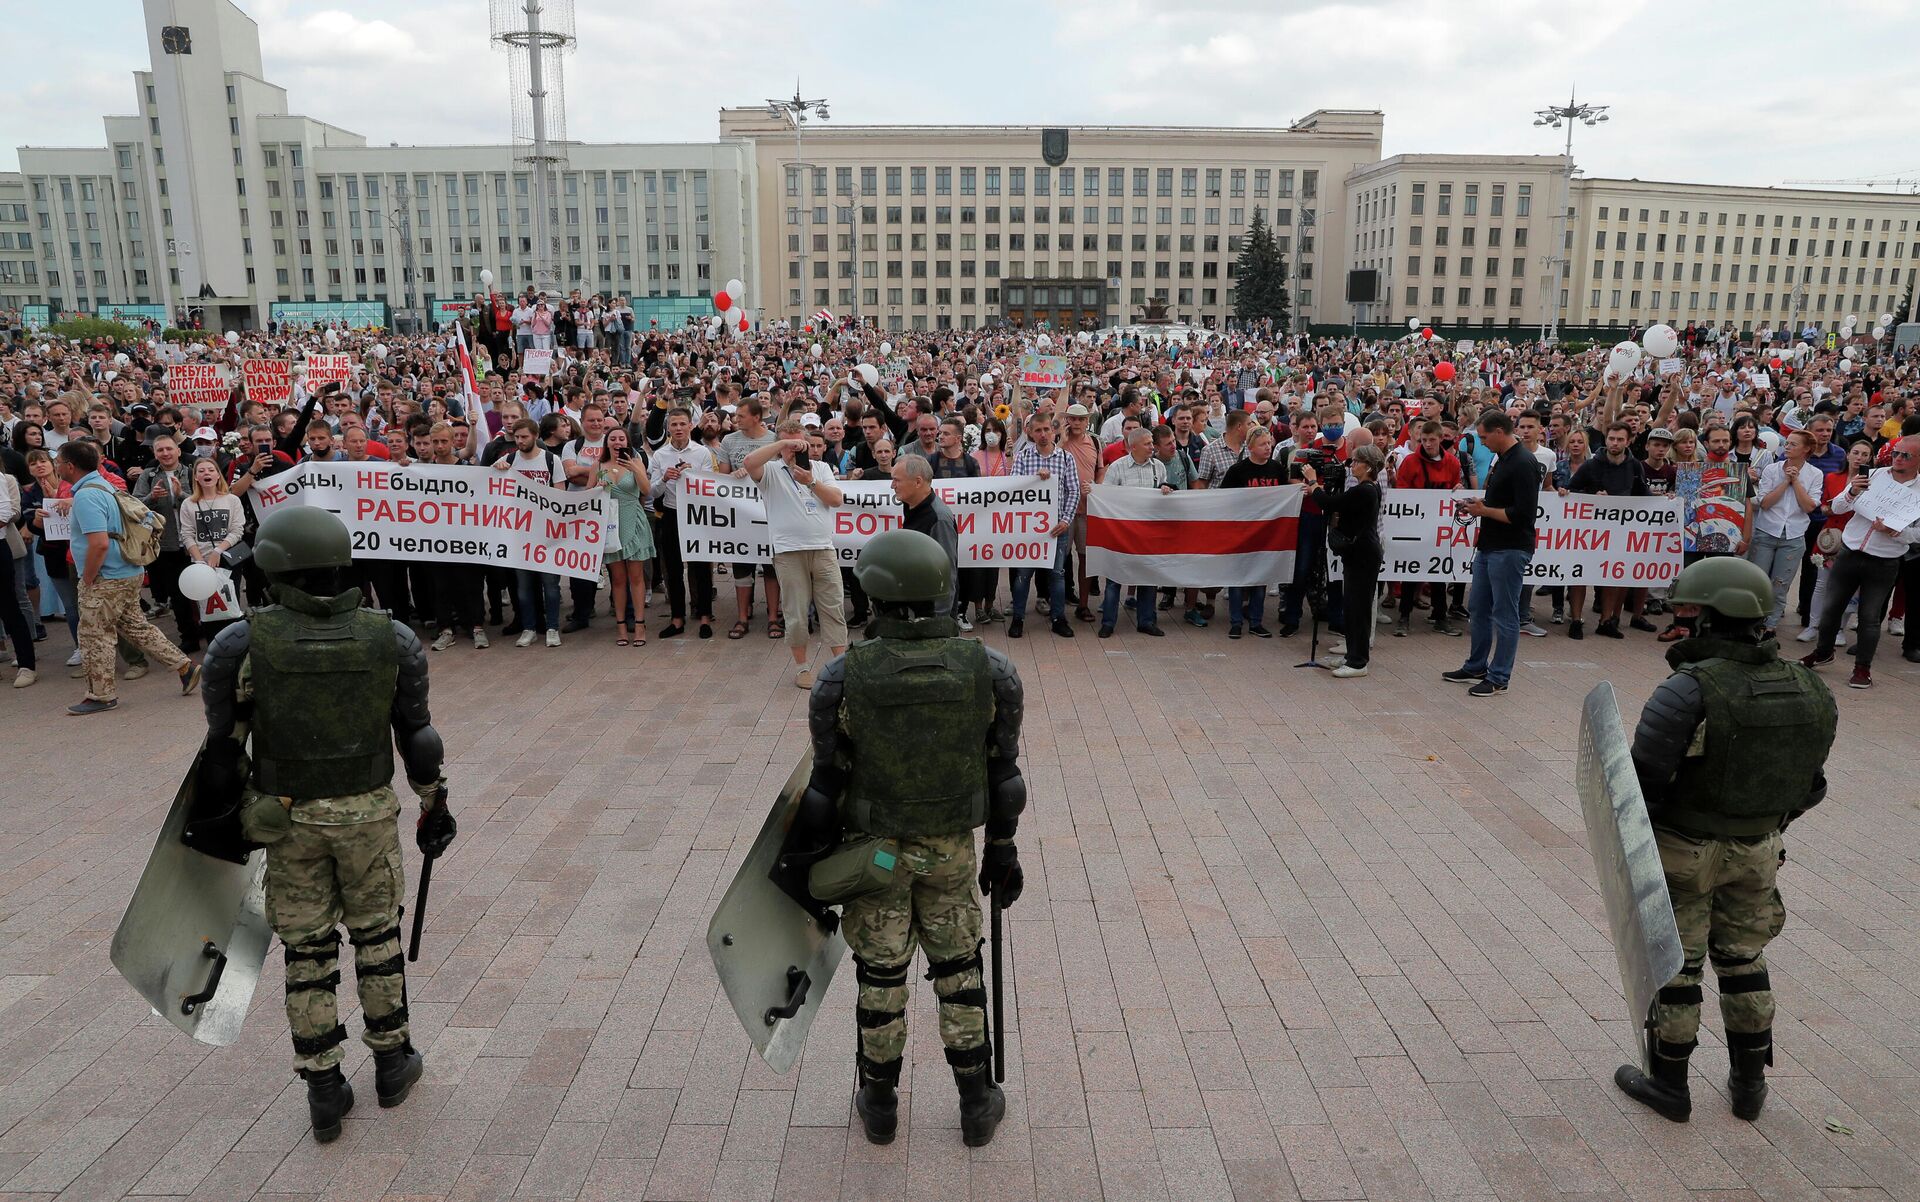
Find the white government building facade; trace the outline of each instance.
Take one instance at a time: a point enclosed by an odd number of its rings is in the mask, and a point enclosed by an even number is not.
[[[1292,270],[1295,311],[1316,323],[1423,321],[1457,328],[1622,325],[1660,321],[1834,327],[1849,312],[1869,320],[1905,299],[1920,250],[1920,197],[1876,193],[1572,178],[1561,156],[1382,155],[1382,113],[1323,109],[1276,128],[808,125],[798,146],[786,118],[749,106],[720,110],[717,140],[698,144],[568,144],[551,205],[559,289],[629,297],[642,320],[671,325],[712,312],[711,294],[730,277],[743,278],[754,318],[804,320],[822,308],[889,329],[975,328],[1000,321],[1074,328],[1132,322],[1155,302],[1173,319],[1219,327],[1232,315],[1235,259],[1256,211],[1271,224]],[[487,268],[502,291],[536,282],[530,178],[511,146],[387,146],[288,109],[287,93],[266,80],[256,24],[230,0],[144,0],[151,68],[132,73],[132,114],[104,117],[105,146],[20,149],[20,172],[0,174],[0,306],[34,323],[62,313],[100,313],[226,328],[318,320],[363,324],[409,310],[431,321],[474,295]],[[1356,307],[1347,300],[1349,271],[1375,272],[1376,299]]]

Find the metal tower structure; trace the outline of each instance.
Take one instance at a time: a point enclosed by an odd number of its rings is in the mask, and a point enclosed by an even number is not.
[[[1571,235],[1572,182],[1577,172],[1572,154],[1573,131],[1576,125],[1583,123],[1589,127],[1609,121],[1608,106],[1580,103],[1571,93],[1568,103],[1536,110],[1534,125],[1555,128],[1566,127],[1562,193],[1553,225],[1554,242],[1549,254],[1542,257],[1547,270],[1541,331],[1541,340],[1557,342],[1563,304],[1561,294],[1567,288],[1569,255],[1568,241]]]
[[[556,293],[561,286],[557,173],[566,160],[566,113],[563,61],[577,43],[573,0],[490,0],[491,40],[507,52],[510,64],[515,158],[532,177],[533,203],[532,275],[537,288]]]

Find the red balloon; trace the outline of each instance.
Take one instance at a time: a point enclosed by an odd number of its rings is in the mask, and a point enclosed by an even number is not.
[[[1778,357],[1774,357],[1769,360],[1770,367],[1776,370],[1780,369],[1784,362]]]
[[[1421,331],[1421,338],[1424,340],[1429,340],[1433,338],[1433,331],[1429,328],[1423,328]]]
[[[809,333],[809,334],[813,332],[814,328],[812,324],[808,324],[804,326],[804,332]]]
[[[732,298],[724,290],[716,294],[714,300],[717,310],[723,313],[727,311],[732,305]]]
[[[1435,379],[1441,382],[1449,382],[1453,380],[1456,374],[1456,369],[1454,364],[1450,362],[1440,362],[1434,369]]]
[[[737,328],[744,333],[749,329],[750,325],[749,319],[743,310],[740,315]]]

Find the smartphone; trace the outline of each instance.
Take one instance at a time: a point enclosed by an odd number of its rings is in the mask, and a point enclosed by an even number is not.
[[[794,463],[799,467],[806,470],[810,470],[812,465],[809,451],[804,449],[796,452]]]

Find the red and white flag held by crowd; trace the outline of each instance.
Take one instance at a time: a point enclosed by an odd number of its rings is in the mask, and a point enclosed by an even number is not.
[[[454,336],[454,347],[458,368],[462,409],[469,414],[476,414],[482,418],[487,416],[488,408],[478,386],[473,362],[470,356],[463,328],[456,320],[451,326]]]
[[[1185,587],[1253,586],[1288,582],[1292,580],[1302,495],[1300,486],[1189,491],[1163,494],[1153,489],[1101,485],[1090,490],[1087,517],[1087,573],[1127,584]]]
[[[828,309],[823,308],[815,313],[812,317],[812,322],[816,327],[827,328],[833,327],[836,323],[835,315]]]

